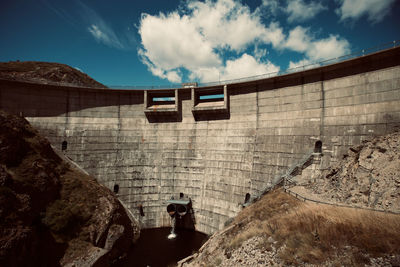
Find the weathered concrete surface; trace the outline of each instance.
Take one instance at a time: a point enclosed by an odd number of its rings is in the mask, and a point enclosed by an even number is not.
[[[325,67],[273,78],[238,84],[228,85],[229,114],[210,113],[195,119],[192,113],[191,89],[178,89],[178,111],[176,116],[165,114],[144,116],[144,91],[103,90],[61,87],[5,81],[0,81],[0,108],[24,116],[56,145],[61,147],[63,140],[69,142],[65,153],[101,182],[112,189],[115,184],[119,184],[119,196],[130,208],[134,214],[139,216],[138,206],[142,204],[145,217],[141,217],[142,227],[157,227],[170,225],[165,202],[173,195],[177,196],[181,192],[192,199],[197,231],[211,233],[222,227],[225,221],[239,211],[247,193],[256,194],[270,182],[276,174],[280,174],[312,150],[316,141],[322,140],[324,154],[322,165],[327,166],[342,156],[349,147],[360,143],[371,136],[393,132],[400,124],[400,48],[391,50]]]

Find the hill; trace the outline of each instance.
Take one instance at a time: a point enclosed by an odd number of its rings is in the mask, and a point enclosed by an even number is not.
[[[242,210],[224,230],[213,235],[200,250],[199,253],[181,262],[181,266],[400,266],[400,214],[380,212],[361,208],[371,208],[395,212],[400,212],[400,133],[396,132],[385,136],[379,136],[350,149],[344,158],[324,172],[313,182],[307,178],[307,183],[296,185],[289,190],[308,198],[328,203],[331,205],[302,201],[285,192],[281,187],[270,192],[259,200]],[[346,205],[351,207],[338,206],[334,204]]]
[[[243,210],[226,229],[213,235],[193,258],[181,264],[181,266],[400,266],[400,216],[392,214],[332,206],[301,201],[285,193],[280,188],[269,193],[255,203]]]
[[[102,264],[107,267],[126,252],[138,236],[139,227],[137,222],[131,220],[122,205],[111,191],[98,183],[95,179],[83,173],[73,165],[64,160],[52,149],[48,140],[40,136],[24,118],[6,114],[0,110],[0,266],[90,266],[94,264]]]
[[[106,86],[96,81],[83,72],[64,64],[57,63],[41,62],[31,61],[21,62],[18,61],[14,62],[0,62],[0,79],[16,80],[49,84],[53,84],[71,86],[76,86],[96,88],[107,88]]]

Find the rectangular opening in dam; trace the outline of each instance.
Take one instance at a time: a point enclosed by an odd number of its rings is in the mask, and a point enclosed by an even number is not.
[[[153,102],[175,102],[175,97],[153,97]]]
[[[199,98],[200,102],[202,100],[211,100],[216,101],[218,100],[223,101],[224,97],[224,95],[222,94],[214,94],[210,95],[201,95]]]
[[[193,106],[192,111],[196,119],[204,117],[202,114],[217,114],[215,113],[224,114],[229,114],[229,107],[228,109],[229,104],[226,84],[225,86],[209,88],[192,88],[192,102]]]
[[[145,104],[145,113],[160,113],[158,112],[167,113],[176,113],[178,110],[178,95],[177,90],[171,89],[173,90],[146,91],[144,92]]]
[[[196,94],[195,98],[196,106],[209,106],[206,104],[202,104],[205,103],[212,103],[212,105],[223,105],[224,103],[224,92],[223,88],[215,88],[217,89],[205,90],[197,91]]]
[[[175,103],[175,97],[153,97],[152,102],[153,103],[157,103],[159,105],[174,105]]]

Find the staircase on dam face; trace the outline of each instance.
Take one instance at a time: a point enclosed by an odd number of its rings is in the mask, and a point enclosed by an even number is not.
[[[243,206],[247,206],[247,205],[256,201],[262,196],[266,194],[277,186],[282,185],[287,188],[300,184],[304,184],[314,182],[321,173],[320,165],[321,161],[322,153],[314,149],[314,151],[307,153],[302,159],[291,166],[284,174],[278,175],[274,178],[272,183],[263,189],[259,194],[252,197],[250,201],[244,204]]]

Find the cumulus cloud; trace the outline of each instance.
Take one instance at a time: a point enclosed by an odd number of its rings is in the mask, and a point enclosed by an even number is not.
[[[303,0],[293,0],[287,2],[287,8],[286,6],[285,11],[288,15],[288,19],[287,17],[288,22],[300,22],[305,21],[314,17],[319,13],[322,11],[327,9],[327,7],[324,7],[320,2],[316,2],[312,1],[308,3],[307,3]]]
[[[203,35],[196,28],[188,16],[181,16],[175,12],[168,15],[160,14],[160,16],[143,15],[139,29],[139,33],[141,37],[143,47],[142,54],[150,60],[154,64],[163,69],[173,69],[179,67],[189,68],[191,66],[215,66],[220,64],[220,57],[213,51],[213,46],[209,40],[205,39]]]
[[[304,28],[300,26],[297,26],[289,32],[289,35],[285,43],[285,47],[298,52],[304,52],[308,51],[311,47],[312,38],[309,33],[307,28]]]
[[[308,60],[315,61],[333,58],[341,56],[346,54],[350,52],[350,44],[346,39],[342,38],[338,35],[330,35],[327,38],[317,39],[310,33],[309,29],[301,26],[298,26],[290,31],[287,39],[284,45],[285,47],[294,51],[303,53],[307,56]]]
[[[177,68],[171,69],[166,70],[158,66],[152,62],[146,57],[145,52],[145,51],[141,49],[137,52],[142,62],[143,63],[147,66],[149,71],[155,76],[159,77],[163,79],[167,79],[171,82],[175,83],[179,83],[183,80],[181,80],[181,76],[179,75],[179,71]]]
[[[342,56],[346,54],[350,53],[350,45],[347,40],[344,39],[337,35],[331,35],[327,38],[313,41],[311,44],[311,47],[306,53],[311,59],[318,60],[328,59]]]
[[[270,29],[265,27],[260,21],[260,17],[256,14],[251,12],[249,8],[238,1],[230,0],[221,0],[214,2],[210,0],[206,0],[204,3],[197,1],[189,2],[188,7],[191,12],[191,21],[196,28],[212,43],[213,47],[227,47],[236,51],[241,51],[250,43],[257,39],[264,40],[274,40],[270,32],[274,32],[275,28]]]
[[[245,53],[239,58],[234,60],[228,60],[224,69],[221,75],[221,80],[226,80],[247,77],[261,75],[261,74],[274,73],[278,72],[280,68],[268,61],[264,63],[257,60],[252,56]]]
[[[142,46],[139,50],[139,55],[144,63],[153,74],[161,78],[166,78],[173,83],[182,79],[181,73],[175,71],[182,67],[189,71],[189,78],[204,81],[216,80],[229,77],[234,77],[233,73],[240,74],[234,71],[235,62],[247,63],[250,69],[242,71],[254,75],[260,74],[261,70],[268,71],[272,63],[262,59],[266,54],[264,50],[257,48],[255,57],[242,53],[248,47],[257,43],[270,44],[275,47],[279,46],[285,38],[282,28],[275,21],[266,26],[262,23],[260,16],[238,1],[230,0],[220,0],[216,1],[206,0],[205,2],[195,1],[189,1],[185,7],[187,12],[183,14],[177,11],[166,14],[153,15],[143,14],[139,26],[139,31],[142,41]],[[238,58],[224,62],[223,56],[224,50],[243,54]]]
[[[258,10],[261,13],[265,13],[272,16],[276,16],[280,14],[283,14],[287,16],[287,20],[289,23],[298,22],[303,22],[309,20],[313,18],[321,12],[328,9],[327,7],[322,4],[322,2],[317,1],[295,0],[277,1],[279,0],[263,0],[261,5]]]
[[[336,8],[336,12],[340,17],[340,21],[349,20],[357,20],[361,17],[365,15],[367,16],[368,20],[374,23],[380,22],[390,11],[390,6],[397,0],[335,0],[341,5],[337,10]]]
[[[154,75],[172,82],[181,82],[184,74],[190,79],[205,82],[240,78],[279,71],[279,67],[268,60],[267,45],[281,52],[285,49],[303,53],[308,60],[316,60],[334,57],[348,51],[349,45],[346,40],[337,35],[331,35],[324,39],[316,38],[311,34],[309,29],[298,26],[290,30],[286,35],[282,26],[272,19],[266,23],[261,20],[261,12],[259,7],[252,12],[249,7],[236,0],[205,0],[204,2],[198,1],[188,1],[178,10],[165,14],[161,12],[157,15],[143,14],[138,29],[141,39],[141,46],[137,51],[142,61]],[[313,1],[306,4],[303,0],[295,0],[298,6],[288,9],[294,20],[303,20],[309,17],[297,15],[297,8],[303,8],[314,15],[325,8]],[[262,5],[278,9],[278,2],[274,0],[264,0]]]
[[[190,76],[191,79],[199,79],[204,82],[221,81],[229,80],[260,75],[265,74],[275,74],[279,72],[280,68],[269,61],[263,62],[256,58],[251,55],[244,53],[239,58],[226,61],[225,65],[221,66],[222,67],[202,68],[192,69],[192,72]]]

